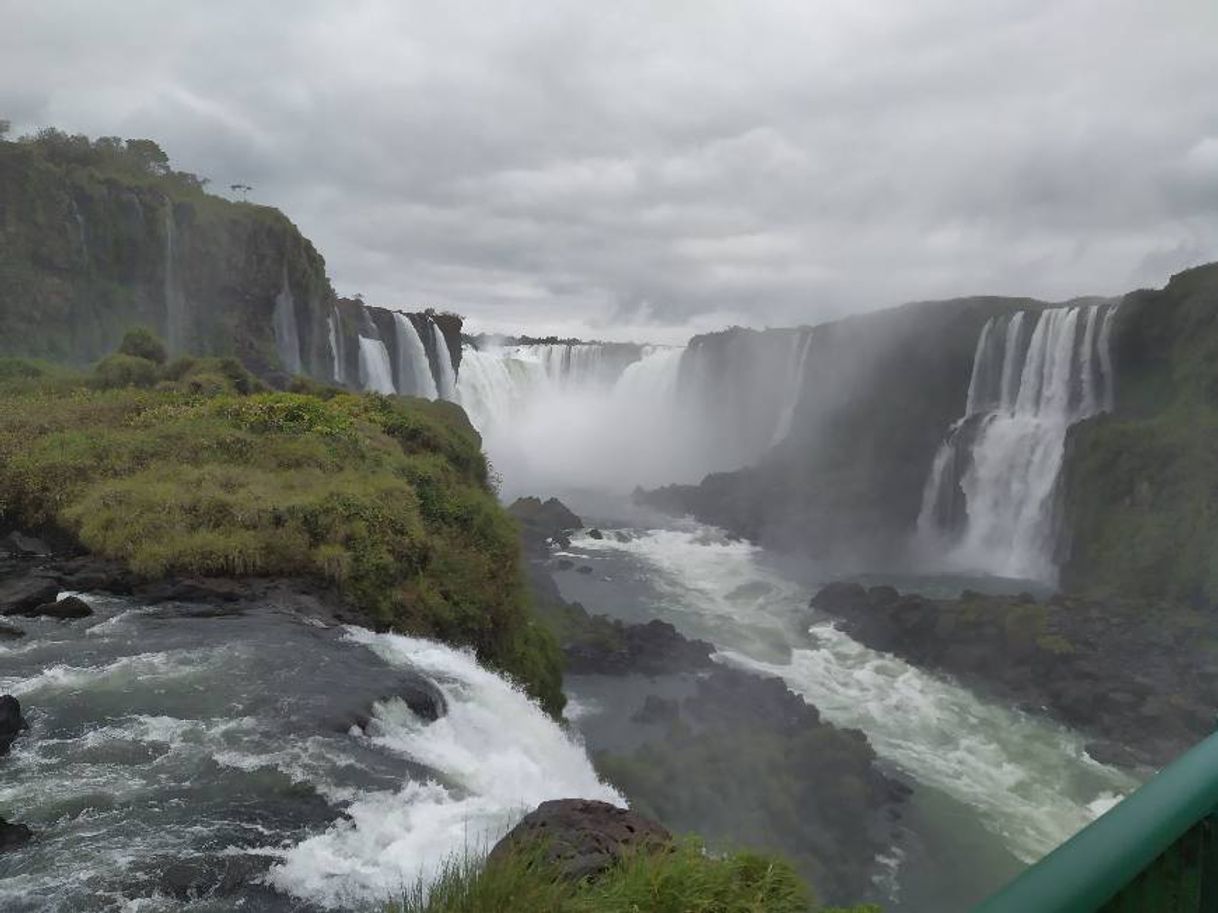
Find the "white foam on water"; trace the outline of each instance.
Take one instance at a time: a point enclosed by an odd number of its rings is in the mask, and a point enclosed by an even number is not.
[[[863,730],[879,756],[919,781],[938,788],[976,809],[984,826],[1001,837],[1015,855],[1030,862],[1057,846],[1137,785],[1129,777],[1088,757],[1081,736],[1053,723],[980,698],[951,681],[859,644],[826,620],[810,625],[809,643],[793,642],[788,661],[778,661],[756,648],[756,630],[800,630],[807,615],[810,591],[779,576],[763,563],[764,551],[746,542],[731,540],[713,528],[691,525],[686,529],[650,530],[622,543],[607,530],[605,539],[575,538],[572,545],[589,552],[625,552],[654,566],[663,609],[675,616],[710,617],[722,650],[719,660],[777,677],[819,709],[830,723]]]
[[[350,628],[347,635],[352,642],[366,646],[394,666],[416,670],[432,680],[443,694],[448,711],[436,721],[423,720],[398,699],[377,703],[367,738],[373,743],[436,772],[436,781],[406,783],[396,792],[383,791],[364,794],[346,809],[347,819],[286,851],[267,877],[276,888],[331,909],[384,902],[420,878],[428,881],[451,856],[484,850],[531,808],[547,799],[585,797],[625,804],[621,796],[599,780],[581,744],[509,682],[478,665],[471,655],[427,640]]]
[[[92,667],[78,667],[61,664],[51,665],[28,677],[0,676],[0,692],[20,697],[43,691],[72,691],[87,687],[104,687],[128,683],[138,680],[143,686],[154,680],[178,678],[195,674],[216,657],[215,651],[176,650],[172,651],[144,653],[120,658],[104,665]]]

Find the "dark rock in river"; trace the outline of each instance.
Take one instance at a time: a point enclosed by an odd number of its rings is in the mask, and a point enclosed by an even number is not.
[[[30,611],[30,615],[61,619],[75,619],[87,617],[93,614],[92,608],[84,600],[74,596],[68,596],[55,602],[51,602],[41,605]]]
[[[576,568],[576,572],[580,574],[589,575],[593,573],[593,567],[586,565],[582,565]]]
[[[554,866],[563,877],[575,881],[598,876],[630,853],[642,850],[660,850],[672,844],[672,835],[657,823],[632,812],[604,802],[579,799],[563,799],[544,802],[527,816],[494,847],[488,857],[488,864],[492,865],[518,850],[525,850],[541,845],[544,861]]]
[[[605,674],[612,675],[639,674],[653,676],[706,668],[712,665],[710,658],[715,649],[711,643],[685,638],[669,623],[657,620],[641,625],[629,625],[600,616],[593,616],[588,621],[588,628],[576,639],[563,645],[568,671],[574,674]]]
[[[34,835],[26,825],[7,822],[4,818],[0,816],[0,853],[17,849],[30,841]]]
[[[0,699],[0,756],[8,754],[11,745],[22,731],[29,727],[23,716],[19,701],[11,695],[2,695]]]
[[[507,509],[520,524],[526,547],[544,545],[547,541],[561,538],[566,539],[564,535],[584,527],[583,520],[555,498],[551,498],[544,502],[538,497],[525,497],[517,500]]]
[[[601,530],[594,528],[588,530],[587,536],[595,540],[600,541],[605,538],[604,534]]]
[[[26,535],[18,531],[14,531],[0,539],[0,553],[22,556],[41,556],[50,554],[51,550],[47,544],[38,538]]]
[[[4,624],[0,624],[0,639],[14,639],[24,636],[25,632],[15,627]]]
[[[60,586],[56,580],[30,574],[0,581],[0,615],[30,615],[39,606],[55,601],[60,591]]]

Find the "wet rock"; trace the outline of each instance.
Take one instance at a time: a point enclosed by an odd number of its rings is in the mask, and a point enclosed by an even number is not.
[[[867,590],[858,583],[840,582],[833,582],[822,588],[811,600],[811,607],[837,615],[844,615],[869,608],[871,601]]]
[[[31,830],[24,824],[10,823],[0,816],[0,853],[17,849],[29,842],[33,836]]]
[[[50,547],[40,539],[15,531],[0,539],[0,553],[21,556],[44,556],[51,553]]]
[[[593,572],[593,567],[586,565],[582,565],[576,568],[576,572],[582,574],[587,575],[591,575]]]
[[[525,540],[535,543],[543,543],[549,540],[567,539],[564,535],[584,527],[583,520],[554,497],[543,502],[538,497],[525,497],[518,499],[507,509],[519,523]]]
[[[15,627],[4,624],[0,624],[0,639],[13,639],[23,637],[25,632]]]
[[[614,534],[616,540],[621,543],[629,543],[631,540],[629,536],[623,532],[619,531]]]
[[[652,676],[709,668],[712,664],[710,657],[716,648],[710,643],[684,637],[669,623],[657,620],[641,625],[629,625],[595,615],[591,621],[592,627],[582,639],[565,645],[564,649],[568,670],[574,674],[596,674],[621,675],[634,673]]]
[[[210,603],[222,602],[237,602],[249,594],[249,582],[237,579],[219,578],[170,578],[137,587],[135,593],[139,598],[152,602]]]
[[[64,620],[84,618],[93,615],[93,610],[88,603],[76,596],[68,596],[57,601],[43,604],[31,610],[29,614],[44,617],[54,618]]]
[[[11,746],[20,733],[29,727],[23,716],[19,701],[11,695],[2,695],[0,699],[0,756],[8,754]]]
[[[604,539],[605,537],[603,532],[596,528],[588,529],[587,535],[592,539],[600,541]]]
[[[575,565],[572,560],[565,558],[560,558],[556,564],[556,568],[561,571],[573,569]]]
[[[0,581],[0,615],[27,615],[34,614],[32,610],[49,602],[54,602],[60,591],[60,586],[54,579],[31,574]]]
[[[642,850],[659,851],[672,844],[672,835],[662,826],[635,813],[604,802],[579,799],[563,799],[545,802],[527,816],[493,848],[488,858],[488,865],[503,859],[514,851],[541,845],[544,860],[555,867],[562,877],[574,881],[595,877],[609,869],[628,854]]]

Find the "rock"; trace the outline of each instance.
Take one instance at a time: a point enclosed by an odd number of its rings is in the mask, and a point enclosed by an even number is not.
[[[596,528],[588,529],[587,535],[591,538],[599,541],[604,539],[605,537],[603,532]]]
[[[42,576],[28,575],[23,577],[11,578],[0,582],[0,615],[30,615],[32,610],[47,603],[55,601],[60,591],[60,585],[54,580]]]
[[[586,565],[582,565],[576,569],[576,572],[582,574],[587,575],[591,575],[593,572],[593,567]]]
[[[572,560],[566,558],[562,558],[557,561],[556,566],[558,570],[563,571],[572,569],[575,566]]]
[[[31,615],[60,619],[62,620],[83,618],[94,614],[88,603],[76,596],[68,596],[55,602],[51,602],[41,605],[30,611]]]
[[[19,701],[11,695],[2,695],[0,699],[0,756],[8,754],[11,745],[21,732],[29,727],[23,716]]]
[[[15,627],[8,625],[0,624],[0,639],[13,639],[23,637],[25,632]]]
[[[135,588],[135,594],[141,599],[153,602],[210,603],[221,602],[237,602],[249,594],[249,581],[224,578],[170,578]]]
[[[15,531],[0,539],[0,553],[23,556],[44,556],[51,553],[50,547],[40,539]]]
[[[569,672],[576,674],[597,674],[614,675],[637,674],[652,676],[710,668],[714,664],[710,658],[716,648],[708,642],[686,638],[671,624],[656,619],[644,625],[628,625],[597,616],[592,620],[596,626],[587,638],[563,646]]]
[[[10,823],[0,816],[0,853],[17,849],[30,841],[33,835],[30,829],[22,824]]]
[[[811,600],[811,607],[833,614],[848,614],[867,609],[870,604],[869,592],[858,583],[842,582],[832,582],[821,589]]]
[[[616,540],[621,543],[629,543],[631,540],[629,536],[623,532],[619,531],[614,534]]]
[[[662,826],[633,812],[599,801],[576,799],[546,801],[527,816],[493,848],[488,857],[488,865],[503,859],[513,852],[542,844],[544,860],[555,867],[562,877],[574,881],[597,877],[629,854],[640,850],[657,851],[671,845],[673,836]]]
[[[518,499],[507,509],[519,523],[526,537],[539,540],[554,539],[583,527],[583,520],[555,498],[551,498],[544,502],[538,497],[526,497]]]

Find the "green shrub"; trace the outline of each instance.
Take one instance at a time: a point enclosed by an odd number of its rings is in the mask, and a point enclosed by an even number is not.
[[[400,901],[388,904],[384,913],[809,913],[818,909],[804,885],[785,861],[744,851],[717,857],[706,852],[698,840],[681,841],[669,852],[635,854],[597,878],[578,883],[564,881],[542,863],[537,852],[524,851],[487,865],[473,858],[448,862],[434,882],[414,885]],[[872,907],[857,907],[852,913],[879,913]]]
[[[94,371],[95,381],[98,386],[104,389],[128,387],[148,388],[154,386],[160,378],[157,364],[146,358],[116,352],[99,362]]]
[[[148,360],[157,365],[163,365],[167,361],[168,355],[165,345],[152,331],[143,327],[135,327],[126,332],[118,348],[118,353]]]

